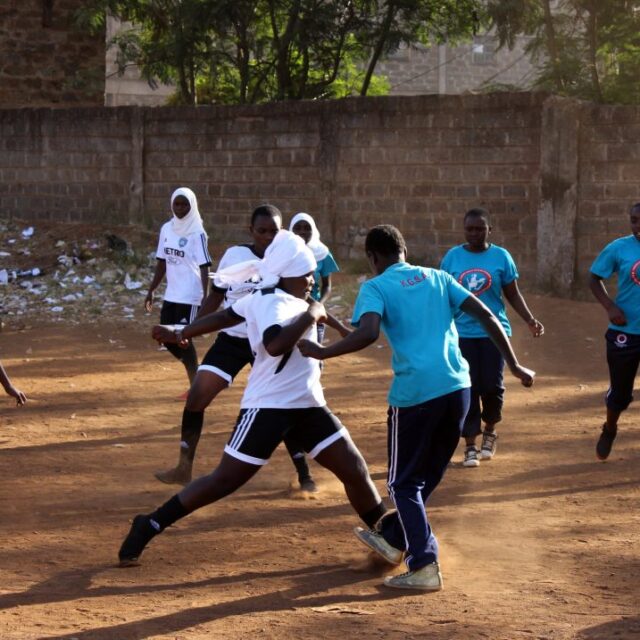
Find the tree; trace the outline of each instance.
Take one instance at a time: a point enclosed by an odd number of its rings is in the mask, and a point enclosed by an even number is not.
[[[174,82],[178,90],[176,101],[187,104],[200,102],[251,103],[270,101],[328,98],[358,93],[364,95],[386,91],[387,84],[374,74],[378,62],[401,46],[458,40],[472,35],[479,25],[482,6],[480,0],[94,0],[79,13],[84,26],[100,24],[108,13],[135,25],[117,36],[112,43],[118,47],[118,61],[121,69],[132,63],[137,64],[148,82]]]
[[[536,81],[537,86],[559,94],[603,102],[640,103],[640,0],[519,0],[497,1],[488,2],[488,13],[493,21],[501,44],[511,46],[517,33],[522,33],[531,37],[527,50],[540,65],[541,70]]]

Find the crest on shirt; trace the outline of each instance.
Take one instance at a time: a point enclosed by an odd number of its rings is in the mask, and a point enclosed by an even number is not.
[[[478,296],[491,287],[492,283],[492,278],[490,273],[483,269],[477,268],[473,268],[463,272],[458,279],[459,284],[475,295]]]
[[[630,272],[630,276],[632,280],[636,285],[640,285],[640,277],[639,273],[640,269],[640,260],[639,260],[635,262],[631,268]]]
[[[185,237],[180,237],[178,243],[180,248],[181,248],[185,247],[188,242],[188,239]]]

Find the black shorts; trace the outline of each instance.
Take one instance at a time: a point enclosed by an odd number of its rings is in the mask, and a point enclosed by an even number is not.
[[[283,440],[285,436],[290,436],[313,458],[330,445],[341,438],[349,438],[348,432],[338,419],[327,406],[298,409],[242,409],[230,438],[225,447],[225,452],[235,458],[253,465],[265,465],[273,452]]]
[[[187,325],[194,321],[200,306],[187,304],[171,302],[165,300],[161,308],[160,319],[160,324],[173,325]]]
[[[248,339],[231,336],[221,331],[215,341],[204,357],[198,369],[208,371],[216,374],[231,384],[236,375],[248,364],[253,364],[254,356]]]

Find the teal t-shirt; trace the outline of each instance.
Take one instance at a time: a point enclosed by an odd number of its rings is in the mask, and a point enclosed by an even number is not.
[[[469,369],[468,364],[461,354],[458,344],[458,336],[454,322],[454,315],[470,294],[449,275],[442,271],[403,263],[397,263],[387,268],[383,273],[362,284],[354,308],[352,323],[357,327],[363,315],[370,312],[378,314],[381,318],[381,327],[392,349],[392,366],[394,377],[388,396],[389,405],[400,407],[413,406],[470,386]]]
[[[595,275],[605,280],[617,272],[618,290],[615,303],[625,314],[627,321],[627,325],[617,325],[609,324],[609,328],[631,334],[640,334],[640,242],[632,234],[615,240],[606,246],[598,256],[592,265],[590,271]]]
[[[320,300],[321,294],[322,277],[325,277],[340,270],[330,251],[326,257],[318,261],[314,275],[315,282],[311,293],[311,297],[316,300]]]
[[[472,252],[459,245],[449,250],[442,260],[440,267],[455,278],[455,280],[471,293],[475,295],[495,314],[501,323],[507,335],[511,337],[511,327],[506,312],[502,291],[503,287],[516,280],[519,276],[514,260],[506,249],[492,244],[484,252]],[[461,338],[482,338],[489,336],[480,323],[473,317],[461,312],[455,319],[456,327]]]

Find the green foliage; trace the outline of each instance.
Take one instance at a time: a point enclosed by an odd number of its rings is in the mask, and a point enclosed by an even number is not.
[[[379,95],[388,92],[388,82],[374,73],[378,62],[394,52],[403,44],[453,42],[472,35],[482,20],[482,3],[478,0],[95,0],[78,11],[78,20],[86,30],[104,27],[105,15],[110,14],[135,26],[119,33],[110,44],[118,47],[117,61],[121,72],[130,64],[136,64],[150,83],[174,83],[177,90],[172,102],[176,104],[216,103],[254,103],[281,100],[334,98],[357,94]]]
[[[536,82],[538,87],[563,95],[609,103],[640,103],[640,0],[517,0],[493,0],[488,3],[488,14],[493,21],[501,44],[513,46],[516,35],[522,33],[531,37],[528,51],[541,67]]]

